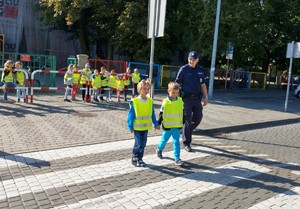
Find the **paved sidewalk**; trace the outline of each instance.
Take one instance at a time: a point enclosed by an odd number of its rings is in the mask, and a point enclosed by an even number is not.
[[[146,168],[134,167],[130,165],[130,155],[133,144],[132,135],[126,128],[126,119],[128,111],[128,103],[115,101],[99,103],[63,102],[63,94],[38,93],[33,104],[15,103],[12,99],[8,104],[0,100],[0,208],[205,208],[300,208],[300,169],[299,148],[300,100],[291,95],[289,99],[288,111],[284,113],[285,92],[280,90],[271,90],[267,91],[242,91],[214,92],[214,99],[204,109],[204,117],[202,123],[194,133],[193,153],[182,151],[180,156],[185,162],[185,167],[174,166],[172,147],[170,143],[166,148],[163,161],[155,157],[155,150],[162,131],[150,131],[145,156]],[[164,93],[155,92],[155,108],[158,113]]]

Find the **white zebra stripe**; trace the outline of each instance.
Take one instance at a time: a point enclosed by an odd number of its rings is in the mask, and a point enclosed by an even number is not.
[[[11,166],[26,164],[32,164],[37,163],[43,161],[53,161],[65,158],[71,158],[83,156],[91,154],[96,154],[111,151],[115,151],[124,149],[128,149],[133,147],[134,139],[129,139],[131,140],[120,141],[105,143],[91,145],[87,145],[67,148],[56,149],[36,152],[26,153],[14,155],[7,155],[3,157],[5,158],[0,158],[0,168],[5,168]],[[159,143],[161,136],[155,137],[148,137],[147,145],[156,145]]]
[[[54,209],[73,208],[114,208],[118,207],[133,208],[149,208],[161,205],[169,204],[175,201],[182,200],[189,197],[195,196],[208,191],[224,186],[237,182],[243,179],[248,179],[259,174],[269,172],[270,170],[257,164],[246,161],[241,161],[211,169],[193,173],[178,177],[147,185],[137,188],[130,189],[125,191],[104,195],[96,198],[84,200],[74,204],[58,206]]]
[[[260,209],[264,208],[273,209],[279,209],[277,208],[284,209],[299,209],[300,207],[300,187],[295,187],[288,191],[277,195],[251,207],[248,209]]]
[[[103,178],[126,174],[143,170],[148,169],[147,167],[142,168],[140,167],[135,167],[130,165],[130,159],[125,159],[106,163],[88,166],[65,170],[58,171],[42,174],[27,176],[19,178],[7,180],[0,182],[0,200],[7,198],[12,198],[24,194],[33,192],[34,193],[48,189],[56,188],[76,184],[78,184]],[[219,153],[222,153],[209,148],[201,147],[192,147],[197,152],[182,152],[181,156],[183,160],[189,160],[197,158],[200,158]],[[173,151],[168,152],[163,153],[166,159],[160,159],[155,156],[157,155],[148,155],[143,158],[149,167],[166,165],[175,162],[168,159],[169,158],[173,158]]]

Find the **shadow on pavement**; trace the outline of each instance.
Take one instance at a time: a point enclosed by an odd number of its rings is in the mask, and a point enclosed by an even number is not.
[[[27,165],[28,165],[39,168],[45,167],[49,167],[50,166],[50,162],[42,160],[29,157],[26,157],[15,154],[11,154],[6,152],[0,151],[0,158],[4,158],[2,159],[13,161],[17,163],[21,163]]]

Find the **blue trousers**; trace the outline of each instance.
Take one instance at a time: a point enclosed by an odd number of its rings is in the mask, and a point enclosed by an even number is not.
[[[132,156],[138,158],[138,160],[142,159],[144,155],[144,150],[146,146],[147,142],[147,139],[148,131],[138,131],[134,130],[134,136],[135,142],[133,147]]]
[[[4,90],[3,97],[4,100],[7,100],[8,98],[8,90]],[[5,84],[7,87],[16,87],[15,83],[11,82],[9,82]]]
[[[183,143],[185,146],[190,146],[190,145],[192,141],[192,133],[200,123],[203,117],[203,113],[202,112],[203,108],[201,103],[201,99],[195,98],[185,98],[183,99],[184,103],[184,107],[185,121],[182,131],[182,135]]]
[[[175,162],[176,161],[180,159],[180,129],[178,128],[172,128],[169,130],[163,130],[162,136],[157,148],[158,150],[162,151],[165,147],[167,143],[171,136],[172,136],[173,140],[173,146]]]

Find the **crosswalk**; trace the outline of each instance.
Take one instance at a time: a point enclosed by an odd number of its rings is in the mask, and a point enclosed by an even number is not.
[[[181,151],[181,157],[186,165],[179,167],[174,165],[172,146],[168,145],[163,153],[164,159],[156,158],[155,149],[161,137],[149,137],[144,160],[148,165],[144,167],[135,167],[130,164],[131,151],[133,144],[133,139],[105,143],[27,153],[16,155],[7,155],[0,158],[0,208],[14,208],[17,204],[21,208],[53,208],[57,209],[68,208],[178,208],[181,206],[187,208],[250,208],[254,209],[263,208],[300,208],[300,166],[292,163],[280,163],[271,159],[267,154],[247,154],[247,151],[238,146],[228,145],[217,139],[205,137],[199,137],[194,140],[193,152]],[[252,195],[244,197],[248,193]]]

